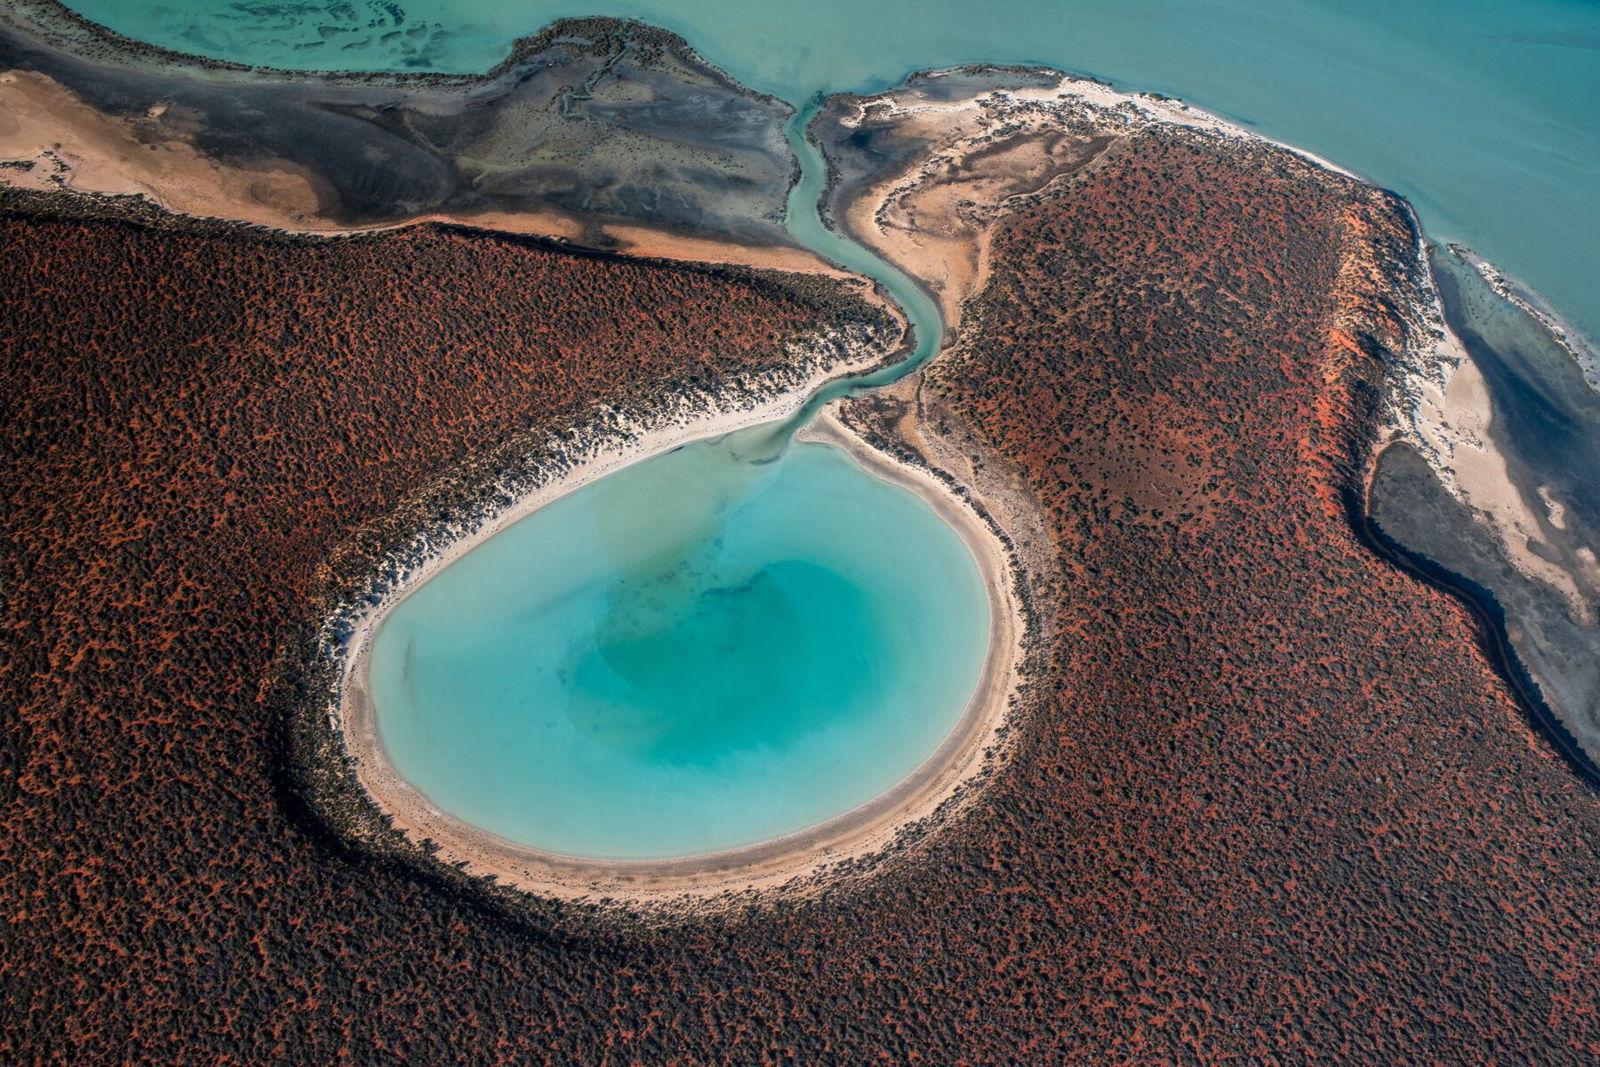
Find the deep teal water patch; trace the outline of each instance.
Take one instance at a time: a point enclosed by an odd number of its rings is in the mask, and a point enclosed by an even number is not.
[[[512,40],[563,16],[628,15],[674,30],[744,83],[798,102],[816,91],[873,90],[914,69],[974,62],[1033,62],[1090,73],[1131,88],[1170,93],[1350,167],[1412,200],[1432,237],[1467,243],[1542,294],[1591,339],[1600,339],[1600,197],[1595,195],[1600,165],[1600,5],[1588,0],[1509,0],[1464,4],[1435,0],[1227,0],[1198,4],[1182,0],[913,0],[781,2],[765,0],[299,0],[293,3],[231,0],[67,0],[68,6],[133,38],[216,58],[299,69],[478,72],[503,59]]]
[[[667,858],[749,845],[817,824],[875,798],[912,772],[948,736],[974,692],[988,645],[989,608],[977,565],[960,537],[913,494],[868,475],[841,451],[820,445],[793,445],[778,462],[756,466],[735,457],[724,442],[701,442],[611,475],[531,515],[471,551],[415,591],[382,623],[371,647],[370,676],[380,736],[394,767],[444,811],[509,840],[559,853],[598,858]]]

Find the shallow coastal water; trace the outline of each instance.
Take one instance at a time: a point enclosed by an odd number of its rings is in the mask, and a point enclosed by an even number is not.
[[[1435,239],[1464,242],[1537,290],[1591,339],[1600,338],[1600,196],[1600,127],[1592,103],[1600,97],[1600,5],[1579,0],[1501,0],[1463,5],[1434,0],[1362,0],[1334,5],[1318,0],[1226,0],[1198,5],[1170,0],[999,0],[981,5],[944,0],[895,0],[869,5],[830,0],[805,5],[721,0],[393,0],[242,3],[238,0],[67,0],[68,6],[137,39],[210,57],[292,68],[477,72],[503,59],[511,42],[562,16],[628,15],[674,30],[744,83],[798,102],[816,91],[873,90],[896,81],[912,69],[977,62],[1046,63],[1110,79],[1122,87],[1169,93],[1325,156],[1409,197]]]
[[[381,740],[395,768],[441,809],[511,841],[563,854],[612,859],[660,859],[749,845],[823,822],[879,795],[915,770],[957,723],[978,680],[988,642],[988,601],[973,557],[958,535],[912,493],[867,474],[838,448],[793,444],[778,463],[753,464],[732,459],[725,442],[702,442],[624,469],[556,501],[476,547],[403,600],[381,625],[371,648],[370,682]]]

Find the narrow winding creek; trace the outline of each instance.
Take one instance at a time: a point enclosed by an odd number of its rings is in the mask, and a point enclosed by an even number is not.
[[[878,282],[905,313],[916,337],[909,358],[885,371],[829,383],[789,419],[690,444],[625,468],[548,504],[473,549],[414,590],[384,618],[371,644],[368,681],[383,750],[397,772],[443,812],[518,845],[567,856],[611,860],[655,860],[736,849],[802,830],[859,807],[907,778],[939,747],[973,701],[990,642],[989,597],[970,546],[916,494],[870,473],[839,448],[791,439],[832,398],[902,378],[937,350],[942,330],[936,304],[903,274],[823,225],[816,212],[826,166],[803,132],[815,108],[805,108],[791,123],[788,136],[804,171],[789,200],[790,231],[819,253]]]

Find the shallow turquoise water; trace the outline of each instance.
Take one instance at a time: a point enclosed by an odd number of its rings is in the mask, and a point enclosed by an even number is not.
[[[674,30],[745,83],[799,102],[816,90],[878,89],[916,68],[971,62],[1036,62],[1092,73],[1123,86],[1171,93],[1332,159],[1410,197],[1434,238],[1463,241],[1540,292],[1591,339],[1600,334],[1600,118],[1600,4],[1589,0],[1341,0],[912,0],[780,2],[771,0],[296,0],[68,0],[69,7],[138,39],[218,58],[303,69],[481,71],[503,58],[510,41],[564,15],[630,15]]]
[[[866,474],[844,453],[825,445],[792,445],[780,463],[757,465],[730,460],[727,441],[698,443],[618,472],[538,511],[466,554],[398,605],[376,633],[369,662],[380,736],[396,769],[442,809],[510,840],[561,853],[604,858],[664,858],[752,844],[813,825],[870,800],[910,773],[950,731],[974,690],[987,646],[988,606],[976,565],[964,542],[916,496]]]

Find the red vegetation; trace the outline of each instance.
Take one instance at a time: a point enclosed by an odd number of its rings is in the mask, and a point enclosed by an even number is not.
[[[495,919],[396,870],[322,847],[278,808],[260,687],[276,635],[306,605],[319,559],[349,531],[476,444],[627,386],[679,373],[722,323],[727,360],[760,357],[737,339],[800,324],[808,309],[703,275],[552,256],[439,234],[312,249],[200,240],[108,227],[6,224],[5,343],[7,507],[0,516],[7,752],[0,890],[9,913],[0,965],[1,1059],[322,1062],[1072,1062],[1587,1062],[1599,1055],[1600,810],[1530,731],[1479,654],[1463,611],[1364,552],[1338,512],[1381,367],[1367,352],[1389,326],[1350,265],[1382,262],[1410,239],[1393,206],[1268,155],[1247,158],[1149,141],[1019,210],[996,240],[993,281],[961,355],[937,370],[927,390],[1021,472],[1057,525],[1060,579],[1035,597],[1061,630],[1049,653],[1060,667],[1007,770],[958,827],[931,840],[927,862],[894,869],[865,887],[742,919],[557,942]]]
[[[996,268],[963,355],[938,368],[928,389],[1019,470],[1057,525],[1061,576],[1041,605],[1059,621],[1059,686],[1008,786],[994,796],[981,865],[1000,874],[973,892],[1017,954],[1001,963],[1018,985],[986,1005],[974,1041],[996,1050],[1005,1034],[1032,1033],[1057,1057],[1372,1062],[1591,1062],[1600,1052],[1600,975],[1592,940],[1600,914],[1600,806],[1528,726],[1483,657],[1465,611],[1369,554],[1344,518],[1343,495],[1355,483],[1382,371],[1376,348],[1400,340],[1383,267],[1403,264],[1413,235],[1396,203],[1263,153],[1241,170],[1241,154],[1147,139],[1007,221],[995,244]]]

